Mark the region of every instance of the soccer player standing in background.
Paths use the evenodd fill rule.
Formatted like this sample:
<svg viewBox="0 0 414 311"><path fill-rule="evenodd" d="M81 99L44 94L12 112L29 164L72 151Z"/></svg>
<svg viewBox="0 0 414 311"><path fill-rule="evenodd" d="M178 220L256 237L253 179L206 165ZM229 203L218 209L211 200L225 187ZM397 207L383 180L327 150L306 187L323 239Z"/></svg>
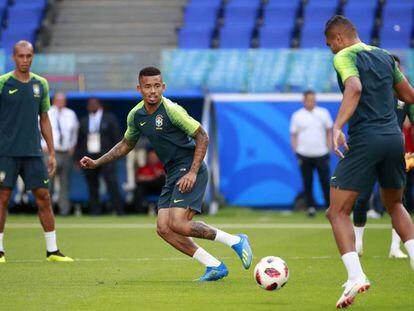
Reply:
<svg viewBox="0 0 414 311"><path fill-rule="evenodd" d="M55 228L55 221L48 189L49 183L49 177L54 175L56 168L56 164L51 125L48 115L50 104L49 89L47 80L30 72L30 68L33 60L34 54L33 46L28 41L20 41L15 44L13 51L13 59L15 63L15 70L4 75L0 76L0 262L5 262L5 255L3 243L3 235L7 212L7 208L10 197L18 176L22 176L26 189L32 190L38 209L39 218L43 228L46 244L48 261L70 262L74 260L60 253L57 246ZM46 142L49 152L48 169L47 171L42 158L42 152L40 142L39 124L42 135Z"/></svg>
<svg viewBox="0 0 414 311"><path fill-rule="evenodd" d="M195 259L206 266L206 272L198 281L215 281L228 275L227 267L213 256L193 242L192 237L217 241L225 244L232 248L239 256L245 269L251 267L252 255L247 235L233 235L211 227L202 222L192 221L195 214L200 213L208 179L208 169L203 161L208 147L208 138L207 134L198 121L190 117L183 108L162 96L166 87L158 68L152 67L146 67L139 72L139 84L136 89L142 94L143 100L129 112L127 120L127 130L123 139L108 152L96 160L84 156L79 164L85 169L93 169L122 157L132 150L142 133L148 138L162 163L167 174L166 181L161 193L158 204L157 233L168 243L178 250Z"/></svg>
<svg viewBox="0 0 414 311"><path fill-rule="evenodd" d="M334 150L341 158L331 179L330 206L326 214L331 224L337 245L348 274L348 279L343 293L336 304L337 308L343 308L353 303L356 295L365 291L370 287L370 283L363 271L355 247L355 235L349 215L359 194L372 185L374 179L378 177L382 201L392 219L392 224L403 241L411 260L411 265L414 270L414 227L411 219L402 203L405 181L404 143L395 112L394 90L400 100L406 103L414 103L414 91L397 66L392 56L384 50L364 44L360 40L355 26L343 16L334 16L326 23L325 34L327 44L335 55L334 66L338 75L338 82L343 93L343 99L333 129L333 138ZM348 122L348 141L341 129ZM339 148L344 144L344 154Z"/></svg>

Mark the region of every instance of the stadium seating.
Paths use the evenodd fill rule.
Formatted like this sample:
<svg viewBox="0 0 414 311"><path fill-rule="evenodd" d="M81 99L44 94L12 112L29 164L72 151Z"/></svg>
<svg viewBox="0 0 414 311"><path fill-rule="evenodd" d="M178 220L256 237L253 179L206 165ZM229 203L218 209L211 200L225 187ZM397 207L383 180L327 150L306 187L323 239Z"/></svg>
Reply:
<svg viewBox="0 0 414 311"><path fill-rule="evenodd" d="M190 0L188 4L187 3L187 7L196 7L194 6L203 7L213 7L218 8L221 6L222 2L222 0L211 0L207 1L203 0Z"/></svg>
<svg viewBox="0 0 414 311"><path fill-rule="evenodd" d="M10 52L15 42L23 39L27 40L34 44L36 40L36 31L40 28L42 20L44 16L45 9L47 6L47 0L15 0L13 4L11 4L7 1L0 0L0 16L7 16L6 22L7 28L2 31L1 40L1 45L6 51ZM7 15L1 12L7 8Z"/></svg>
<svg viewBox="0 0 414 311"><path fill-rule="evenodd" d="M264 26L259 29L259 44L260 48L289 48L290 46L293 28L294 25L287 25L283 27L279 25L277 26Z"/></svg>
<svg viewBox="0 0 414 311"><path fill-rule="evenodd" d="M213 28L216 24L218 12L218 7L210 6L199 6L193 5L195 6L187 6L185 10L184 17L184 27L190 28L195 26L198 27L209 27Z"/></svg>
<svg viewBox="0 0 414 311"><path fill-rule="evenodd" d="M243 49L250 48L251 44L251 37L253 29L249 26L225 26L220 29L220 48L234 48Z"/></svg>
<svg viewBox="0 0 414 311"><path fill-rule="evenodd" d="M213 92L243 92L246 87L246 78L248 70L247 61L247 52L240 50L227 50L217 50L212 53L211 66L207 80L206 86L208 91Z"/></svg>
<svg viewBox="0 0 414 311"><path fill-rule="evenodd" d="M413 27L413 18L414 2L410 1L397 1L393 2L389 1L384 7L382 17L382 25L380 33L380 43L383 48L409 48L411 45L411 38Z"/></svg>
<svg viewBox="0 0 414 311"><path fill-rule="evenodd" d="M249 68L252 68L247 77L247 92L256 92L254 93L267 92L284 91L285 75L288 69L290 52L287 50L261 50L257 49L255 50L250 50L248 55L249 63Z"/></svg>
<svg viewBox="0 0 414 311"><path fill-rule="evenodd" d="M211 40L213 32L213 28L205 27L207 28L180 28L178 36L178 46L185 49L190 48L210 48L211 44Z"/></svg>
<svg viewBox="0 0 414 311"><path fill-rule="evenodd" d="M246 27L248 26L252 28L255 26L258 13L258 10L260 6L260 1L256 1L254 0L250 1L242 0L234 0L226 5L224 12L224 22L226 26L241 26Z"/></svg>
<svg viewBox="0 0 414 311"><path fill-rule="evenodd" d="M301 42L300 46L303 48L320 47L325 47L325 39L323 33L324 28L327 20L335 14L338 5L337 1L315 0L311 0L305 8L304 15L304 24L302 28L301 35Z"/></svg>
<svg viewBox="0 0 414 311"><path fill-rule="evenodd" d="M275 26L279 27L289 26L293 27L295 23L298 7L294 5L290 5L295 2L286 2L291 4L286 6L286 3L276 2L271 2L265 7L264 12L264 25L269 26Z"/></svg>
<svg viewBox="0 0 414 311"><path fill-rule="evenodd" d="M343 15L350 19L356 27L358 31L360 39L364 42L370 43L371 38L373 29L375 22L375 16L377 5L377 0L369 1L370 0L364 1L349 0L346 4L344 8Z"/></svg>

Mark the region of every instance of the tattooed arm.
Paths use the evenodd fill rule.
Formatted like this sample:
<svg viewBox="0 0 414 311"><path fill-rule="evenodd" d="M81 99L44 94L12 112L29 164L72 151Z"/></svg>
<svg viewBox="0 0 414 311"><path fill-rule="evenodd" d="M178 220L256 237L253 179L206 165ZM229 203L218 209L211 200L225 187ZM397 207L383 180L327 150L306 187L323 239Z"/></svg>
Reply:
<svg viewBox="0 0 414 311"><path fill-rule="evenodd" d="M184 193L191 191L196 181L197 174L201 166L207 151L209 140L208 136L204 129L200 125L193 135L196 144L195 149L193 161L189 172L185 175L177 182L180 192Z"/></svg>
<svg viewBox="0 0 414 311"><path fill-rule="evenodd" d="M136 141L130 141L124 138L119 142L109 151L98 159L94 160L86 156L81 159L80 162L81 167L85 169L94 169L98 167L118 159L124 156L128 153L135 147Z"/></svg>

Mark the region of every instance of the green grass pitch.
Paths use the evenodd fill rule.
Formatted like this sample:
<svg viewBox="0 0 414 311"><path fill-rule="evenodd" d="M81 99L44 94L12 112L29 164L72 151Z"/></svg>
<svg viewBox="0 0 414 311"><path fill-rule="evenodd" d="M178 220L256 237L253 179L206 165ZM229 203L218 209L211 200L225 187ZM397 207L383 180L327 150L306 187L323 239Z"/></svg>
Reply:
<svg viewBox="0 0 414 311"><path fill-rule="evenodd" d="M230 272L226 279L210 283L198 283L191 281L203 274L204 268L198 263L174 250L156 235L154 227L155 217L146 217L57 218L58 242L62 251L76 259L76 263L50 263L45 261L45 247L42 232L35 216L10 216L7 223L4 242L7 252L7 264L0 264L0 310L227 310L333 310L342 290L341 285L346 279L346 274L335 245L328 223L321 213L314 219L307 219L304 214L295 213L290 215L270 212L256 212L245 209L225 208L215 217L204 216L197 218L232 233L244 232L249 235L254 253L253 266L262 257L270 255L279 256L286 260L291 273L288 284L279 291L267 292L257 286L253 277L253 267L246 272L233 251L224 245L208 241L199 241L201 245L218 258L224 260ZM352 310L414 310L414 274L407 260L388 259L388 254L391 235L389 227L390 219L386 218L368 222L373 228L366 228L363 266L373 286L366 294L358 296Z"/></svg>

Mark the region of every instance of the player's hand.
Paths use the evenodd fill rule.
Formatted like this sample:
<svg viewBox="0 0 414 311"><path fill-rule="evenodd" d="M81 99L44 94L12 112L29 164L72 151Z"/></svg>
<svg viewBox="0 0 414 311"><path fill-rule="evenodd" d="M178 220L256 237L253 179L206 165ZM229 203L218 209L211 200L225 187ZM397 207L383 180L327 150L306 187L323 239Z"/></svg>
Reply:
<svg viewBox="0 0 414 311"><path fill-rule="evenodd" d="M182 193L186 193L191 191L196 181L197 176L195 173L190 171L185 175L180 178L176 185L178 186L180 192Z"/></svg>
<svg viewBox="0 0 414 311"><path fill-rule="evenodd" d="M346 141L346 138L342 130L334 128L333 131L333 147L335 152L340 158L344 158L344 156L340 148L342 144L344 147L344 151L350 150L349 149L349 148Z"/></svg>
<svg viewBox="0 0 414 311"><path fill-rule="evenodd" d="M95 169L97 167L96 160L94 160L88 157L84 156L80 161L80 166L84 169Z"/></svg>
<svg viewBox="0 0 414 311"><path fill-rule="evenodd" d="M57 164L56 165L56 160L55 156L50 156L49 154L48 161L48 174L51 178L52 177L54 176L56 172L56 168Z"/></svg>

